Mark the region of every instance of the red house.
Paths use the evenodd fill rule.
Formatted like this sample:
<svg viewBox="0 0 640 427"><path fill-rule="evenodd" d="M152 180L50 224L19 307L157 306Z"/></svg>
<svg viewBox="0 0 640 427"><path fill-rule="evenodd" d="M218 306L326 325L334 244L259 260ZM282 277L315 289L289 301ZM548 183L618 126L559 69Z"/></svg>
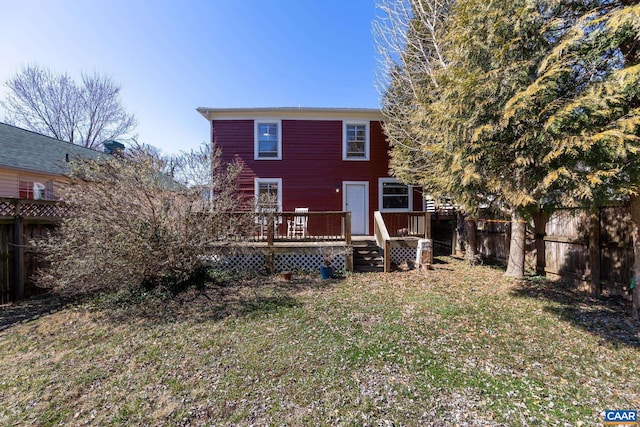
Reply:
<svg viewBox="0 0 640 427"><path fill-rule="evenodd" d="M313 211L351 211L352 235L371 235L373 231L373 211L390 212L424 211L421 189L403 185L389 175L389 146L382 128L383 113L376 109L344 108L197 108L199 112L211 123L212 142L222 150L223 159L228 162L238 160L243 166L238 188L249 197L258 198L262 193L275 196L278 211L290 211L303 207Z"/></svg>

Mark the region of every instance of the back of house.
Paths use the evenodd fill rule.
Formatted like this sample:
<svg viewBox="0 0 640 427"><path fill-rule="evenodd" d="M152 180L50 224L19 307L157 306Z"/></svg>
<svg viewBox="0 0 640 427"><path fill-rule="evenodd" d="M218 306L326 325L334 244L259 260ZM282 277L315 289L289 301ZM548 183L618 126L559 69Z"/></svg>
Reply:
<svg viewBox="0 0 640 427"><path fill-rule="evenodd" d="M310 212L327 211L351 211L352 235L371 235L373 231L373 213L377 210L383 212L402 212L421 211L425 208L421 188L404 185L389 175L389 146L383 130L383 115L376 109L342 108L197 108L199 112L211 123L211 142L221 149L224 162L238 161L243 167L238 183L239 189L248 200L257 201L262 194L272 196L277 211L293 212L297 208L308 208Z"/></svg>

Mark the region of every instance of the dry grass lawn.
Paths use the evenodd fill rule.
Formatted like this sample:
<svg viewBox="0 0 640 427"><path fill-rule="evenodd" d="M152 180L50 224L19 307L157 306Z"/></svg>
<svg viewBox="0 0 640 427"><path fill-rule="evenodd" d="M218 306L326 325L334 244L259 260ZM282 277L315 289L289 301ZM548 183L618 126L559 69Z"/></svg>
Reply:
<svg viewBox="0 0 640 427"><path fill-rule="evenodd" d="M620 300L580 297L565 288L534 278L525 282L504 280L501 270L487 266L471 267L453 258L441 258L434 271L349 275L345 279L322 282L317 277L299 276L287 283L276 277L222 278L201 292L193 290L171 299L158 295L131 294L105 295L86 301L56 305L56 297L0 308L0 425L327 425L363 426L464 425L474 426L515 425L601 426L603 409L640 409L640 328L625 315L628 305Z"/></svg>

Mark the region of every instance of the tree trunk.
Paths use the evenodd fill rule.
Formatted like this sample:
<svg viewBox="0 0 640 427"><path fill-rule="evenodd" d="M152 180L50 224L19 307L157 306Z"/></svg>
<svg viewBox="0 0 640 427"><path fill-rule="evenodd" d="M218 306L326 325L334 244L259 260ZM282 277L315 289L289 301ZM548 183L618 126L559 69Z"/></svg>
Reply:
<svg viewBox="0 0 640 427"><path fill-rule="evenodd" d="M640 308L640 196L633 196L631 199L631 215L633 223L633 230L632 234L633 240L634 259L633 266L633 276L635 284L634 288L632 290L632 296L633 302L631 316L632 314L633 319L638 319Z"/></svg>
<svg viewBox="0 0 640 427"><path fill-rule="evenodd" d="M515 278L520 278L524 277L525 252L526 250L526 224L514 208L511 217L511 236L507 268L505 276Z"/></svg>
<svg viewBox="0 0 640 427"><path fill-rule="evenodd" d="M466 218L464 222L465 233L467 237L466 253L466 257L467 261L474 265L478 262L477 243L477 226L476 221L472 219Z"/></svg>

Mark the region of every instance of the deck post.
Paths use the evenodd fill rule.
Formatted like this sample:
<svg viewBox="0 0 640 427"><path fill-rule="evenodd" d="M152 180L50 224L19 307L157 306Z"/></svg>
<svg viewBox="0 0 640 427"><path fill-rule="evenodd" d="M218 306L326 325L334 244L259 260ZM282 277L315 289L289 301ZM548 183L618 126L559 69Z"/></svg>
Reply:
<svg viewBox="0 0 640 427"><path fill-rule="evenodd" d="M431 239L431 215L429 212L425 212L424 215L424 238L427 239Z"/></svg>
<svg viewBox="0 0 640 427"><path fill-rule="evenodd" d="M275 229L274 222L274 216L271 212L268 217L267 228L267 245L269 246L273 246L274 240Z"/></svg>
<svg viewBox="0 0 640 427"><path fill-rule="evenodd" d="M384 272L387 273L391 272L391 241L386 239L385 238L384 246L385 244L384 253Z"/></svg>
<svg viewBox="0 0 640 427"><path fill-rule="evenodd" d="M345 211L343 219L344 217L345 238L345 244L350 245L352 241L351 226L351 212L346 212Z"/></svg>

